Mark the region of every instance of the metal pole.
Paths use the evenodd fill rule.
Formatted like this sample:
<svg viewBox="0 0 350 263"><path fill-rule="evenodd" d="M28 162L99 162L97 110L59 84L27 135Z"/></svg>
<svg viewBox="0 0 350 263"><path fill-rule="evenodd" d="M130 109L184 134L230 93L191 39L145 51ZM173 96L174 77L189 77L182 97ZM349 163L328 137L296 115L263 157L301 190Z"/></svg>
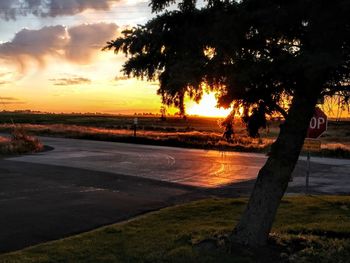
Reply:
<svg viewBox="0 0 350 263"><path fill-rule="evenodd" d="M138 123L138 119L136 116L134 119L133 125L134 124L133 126L134 130L134 137L136 137L136 132Z"/></svg>
<svg viewBox="0 0 350 263"><path fill-rule="evenodd" d="M310 168L310 151L308 151L307 154L307 166L306 181L306 194L310 193L309 192L309 184Z"/></svg>

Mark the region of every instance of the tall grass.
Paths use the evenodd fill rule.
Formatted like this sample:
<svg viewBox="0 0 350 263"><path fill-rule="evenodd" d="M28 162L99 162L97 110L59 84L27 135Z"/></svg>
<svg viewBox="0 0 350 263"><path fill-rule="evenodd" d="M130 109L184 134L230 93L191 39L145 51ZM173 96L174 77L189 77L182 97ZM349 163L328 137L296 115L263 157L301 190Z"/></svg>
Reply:
<svg viewBox="0 0 350 263"><path fill-rule="evenodd" d="M196 130L171 127L153 128L142 126L137 131L137 137L133 137L133 131L131 127L117 128L110 128L91 126L84 126L68 124L21 124L21 131L36 135L53 136L82 139L134 143L171 146L192 148L209 149L250 152L260 152L267 153L276 137L271 135L277 134L276 127L271 128L269 132L262 133L260 138L249 138L241 127L235 128L235 134L230 142L225 141L221 132L212 130ZM327 157L350 158L350 145L349 138L331 128L326 135L321 138L322 144L322 148L320 152L314 152L313 155ZM11 132L13 126L5 123L0 126L0 131L4 131Z"/></svg>
<svg viewBox="0 0 350 263"><path fill-rule="evenodd" d="M42 143L36 138L28 135L23 127L18 126L13 129L13 130L10 138L5 138L1 137L0 140L0 154L14 154L31 153L40 151L44 148L43 147Z"/></svg>
<svg viewBox="0 0 350 263"><path fill-rule="evenodd" d="M126 129L111 129L72 125L59 124L47 125L41 125L23 124L22 126L27 132L38 135L53 136L57 136L70 138L87 139L108 141L127 142L148 144L199 148L225 150L248 151L255 151L260 152L267 151L273 140L270 138L253 139L247 136L238 134L229 142L225 141L221 133L220 132L204 131L186 131L148 130L141 129L137 131L137 137L133 137L133 131ZM5 131L11 129L10 125L0 125L0 130Z"/></svg>

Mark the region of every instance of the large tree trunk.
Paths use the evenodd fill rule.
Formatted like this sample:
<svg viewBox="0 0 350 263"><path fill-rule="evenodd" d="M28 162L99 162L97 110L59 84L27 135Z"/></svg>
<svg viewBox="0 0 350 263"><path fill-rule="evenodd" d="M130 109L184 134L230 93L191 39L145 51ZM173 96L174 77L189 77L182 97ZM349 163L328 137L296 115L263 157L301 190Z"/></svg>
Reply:
<svg viewBox="0 0 350 263"><path fill-rule="evenodd" d="M254 188L247 206L239 222L230 236L232 242L254 247L265 245L267 241L278 207L288 185L289 180L297 162L307 131L309 124L314 112L319 92L315 89L309 89L308 93L304 90L301 94L295 94L287 117L285 121L281 126L280 133L277 139L272 146L268 160L259 172Z"/></svg>

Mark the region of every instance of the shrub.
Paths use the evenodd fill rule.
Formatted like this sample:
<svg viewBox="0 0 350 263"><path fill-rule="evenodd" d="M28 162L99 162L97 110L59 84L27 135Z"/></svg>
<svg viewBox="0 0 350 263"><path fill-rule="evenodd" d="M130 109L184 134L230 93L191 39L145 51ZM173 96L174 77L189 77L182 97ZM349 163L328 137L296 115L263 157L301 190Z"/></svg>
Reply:
<svg viewBox="0 0 350 263"><path fill-rule="evenodd" d="M11 139L5 139L1 140L0 147L0 153L5 154L12 154L31 153L40 151L44 148L43 147L42 143L36 138L27 134L22 127L15 127L11 135Z"/></svg>

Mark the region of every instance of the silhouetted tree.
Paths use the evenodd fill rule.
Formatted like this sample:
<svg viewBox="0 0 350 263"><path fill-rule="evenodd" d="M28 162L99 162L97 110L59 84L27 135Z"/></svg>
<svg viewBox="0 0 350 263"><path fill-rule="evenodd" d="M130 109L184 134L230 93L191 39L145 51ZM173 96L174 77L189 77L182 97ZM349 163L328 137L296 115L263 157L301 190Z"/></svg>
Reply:
<svg viewBox="0 0 350 263"><path fill-rule="evenodd" d="M280 201L285 191L301 150L308 126L319 98L342 93L348 104L349 92L350 42L350 0L244 0L240 1L208 0L205 7L198 9L194 0L183 0L176 11L165 11L144 25L123 31L123 36L108 43L106 48L130 55L123 69L126 75L152 80L158 78L160 85L158 92L162 97L165 104L174 104L184 113L183 99L186 94L198 101L202 95L204 83L219 94L218 103L228 107L233 101L245 109L246 124L258 122L254 127L255 131L252 135L256 135L257 126L265 125L264 114L278 112L284 116L285 122L281 125L279 136L273 144L267 161L260 171L246 209L230 237L231 241L254 246L265 245ZM151 4L153 11L160 12L176 1L170 0L153 0ZM291 104L288 110L283 109L281 101L285 95L292 98Z"/></svg>
<svg viewBox="0 0 350 263"><path fill-rule="evenodd" d="M163 104L160 109L161 116L160 120L163 121L167 120L166 119L166 111L167 111L165 106Z"/></svg>
<svg viewBox="0 0 350 263"><path fill-rule="evenodd" d="M224 128L224 132L223 135L224 139L228 142L232 142L232 137L234 134L234 118L235 112L234 110L221 122L221 126Z"/></svg>
<svg viewBox="0 0 350 263"><path fill-rule="evenodd" d="M265 107L263 103L259 103L258 106L257 106L253 108L251 113L250 113L246 110L243 115L242 118L243 122L245 123L247 127L248 135L253 138L255 138L260 137L259 130L261 128L266 128L267 124L266 115L266 111Z"/></svg>

